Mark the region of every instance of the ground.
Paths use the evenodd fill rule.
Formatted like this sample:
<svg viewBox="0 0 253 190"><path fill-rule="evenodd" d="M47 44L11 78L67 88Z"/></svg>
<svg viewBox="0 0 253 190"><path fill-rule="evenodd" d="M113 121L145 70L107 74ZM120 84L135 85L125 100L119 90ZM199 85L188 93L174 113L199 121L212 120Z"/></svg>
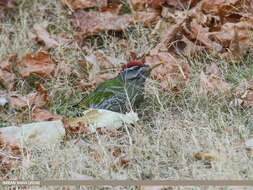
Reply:
<svg viewBox="0 0 253 190"><path fill-rule="evenodd" d="M122 129L119 135L115 137L110 134L92 134L84 136L79 139L68 139L64 143L51 147L38 148L35 144L29 146L33 153L22 167L17 167L6 175L19 178L32 180L41 179L68 179L75 178L75 173L90 176L97 179L249 179L253 180L253 152L245 148L244 142L252 134L253 128L252 109L244 109L240 107L234 107L229 104L233 100L232 93L219 93L202 96L198 95L199 75L207 63L214 62L219 63L218 65L223 77L236 87L241 80L248 81L252 76L253 71L252 62L253 54L245 54L243 64L229 64L204 52L203 54L190 59L184 59L191 67L190 73L191 77L189 82L181 91L179 95L169 90L163 92L159 87L159 83L152 79L147 80L145 101L138 111L140 121L135 124ZM58 36L67 35L69 39L67 43L63 41L55 48L48 50L55 60L67 62L75 72L70 76L59 75L55 80L49 80L36 76L18 82L19 92L25 93L29 92L34 81L38 81L44 85L52 98L53 102L47 109L52 113L66 117L68 106L78 101L83 95L88 94L91 89L84 91L73 86L86 75L77 64L78 60L84 59L84 53L75 38L75 33L68 18L68 10L63 8L58 0L49 1L45 0L27 1L20 0L17 5L0 23L0 54L1 60L6 60L12 53L18 53L19 59L28 53L33 54L42 48L35 40L30 39L28 33L35 23L48 22L50 33ZM96 37L85 40L84 44L92 50L100 49L108 55L122 59L128 59L130 50L140 55L153 47L158 43L157 39L150 39L151 35L148 29L138 24L125 32L129 47L119 47L116 34L102 34ZM5 111L9 117L0 119L0 125L4 127L10 125L12 121L18 123L27 123L32 122L30 115L32 110L28 108L21 113L9 108ZM211 161L207 159L197 159L196 154L202 152L209 154ZM120 164L119 158L125 156L129 164ZM196 187L197 188L174 188L177 189L204 189ZM216 189L233 189L228 187ZM117 148L121 151L118 157Z"/></svg>

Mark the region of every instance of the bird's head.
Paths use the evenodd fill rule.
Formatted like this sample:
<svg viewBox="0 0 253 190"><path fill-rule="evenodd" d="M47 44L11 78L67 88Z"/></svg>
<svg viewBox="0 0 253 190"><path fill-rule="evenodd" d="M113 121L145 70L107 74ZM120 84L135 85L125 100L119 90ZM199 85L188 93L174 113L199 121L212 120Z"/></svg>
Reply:
<svg viewBox="0 0 253 190"><path fill-rule="evenodd" d="M146 65L142 62L130 62L128 63L122 67L122 72L121 70L120 77L126 82L131 82L144 83L146 79L150 74L152 70L162 64L161 62L159 63L154 64Z"/></svg>

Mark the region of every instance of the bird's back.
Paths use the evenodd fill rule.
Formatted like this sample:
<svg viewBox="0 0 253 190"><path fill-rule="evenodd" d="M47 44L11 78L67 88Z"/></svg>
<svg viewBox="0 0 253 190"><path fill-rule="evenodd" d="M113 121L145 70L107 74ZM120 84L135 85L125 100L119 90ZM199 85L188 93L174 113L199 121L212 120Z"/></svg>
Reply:
<svg viewBox="0 0 253 190"><path fill-rule="evenodd" d="M120 77L118 77L111 79L107 80L102 83L90 94L79 102L76 107L88 109L87 108L105 109L117 112L126 112L130 110L131 106L135 106L134 104L138 101L139 103L143 97L143 91L142 87L136 86L134 85L136 84L126 84L122 79L121 81Z"/></svg>

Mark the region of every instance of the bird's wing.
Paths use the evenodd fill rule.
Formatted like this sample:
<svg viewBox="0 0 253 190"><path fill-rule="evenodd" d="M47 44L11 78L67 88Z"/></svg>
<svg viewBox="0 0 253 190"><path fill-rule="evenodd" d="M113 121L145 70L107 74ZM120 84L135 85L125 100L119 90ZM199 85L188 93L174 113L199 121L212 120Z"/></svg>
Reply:
<svg viewBox="0 0 253 190"><path fill-rule="evenodd" d="M93 106L91 105L96 105L101 103L104 99L107 99L115 94L115 92L124 91L124 82L116 78L114 78L105 81L98 86L95 90L86 97L80 101L77 105L77 107L82 107L87 108Z"/></svg>

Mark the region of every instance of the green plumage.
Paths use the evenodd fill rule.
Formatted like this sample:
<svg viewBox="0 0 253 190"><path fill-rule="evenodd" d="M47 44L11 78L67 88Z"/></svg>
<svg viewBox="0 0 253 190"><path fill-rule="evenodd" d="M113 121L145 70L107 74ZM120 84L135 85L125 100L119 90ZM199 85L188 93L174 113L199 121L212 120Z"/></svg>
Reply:
<svg viewBox="0 0 253 190"><path fill-rule="evenodd" d="M102 101L111 97L116 93L120 92L124 92L124 89L125 83L118 77L104 81L88 96L84 98L78 103L78 107L83 108L93 107L95 105L99 105Z"/></svg>

